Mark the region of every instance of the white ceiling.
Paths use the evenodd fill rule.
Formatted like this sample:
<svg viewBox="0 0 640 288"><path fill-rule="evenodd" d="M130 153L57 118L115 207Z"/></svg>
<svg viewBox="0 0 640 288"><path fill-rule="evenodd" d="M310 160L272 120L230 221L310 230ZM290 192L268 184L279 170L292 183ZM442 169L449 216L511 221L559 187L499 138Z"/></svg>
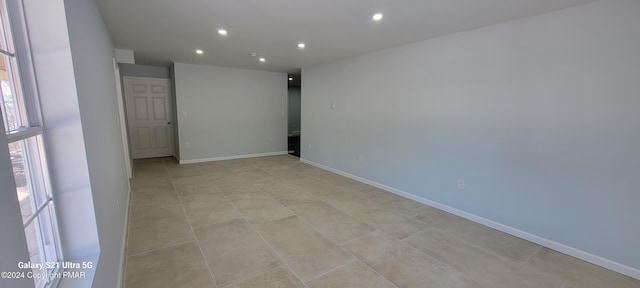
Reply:
<svg viewBox="0 0 640 288"><path fill-rule="evenodd" d="M588 0L247 0L97 0L107 28L111 34L115 47L134 50L137 64L168 65L172 62L181 62L284 72L292 72L302 67L354 55L427 39L439 36L530 16L593 1ZM371 18L376 11L384 14L383 21L373 22ZM266 63L261 63L250 53L258 53L266 58ZM229 34L225 37L218 36L217 28L225 28ZM299 50L296 44L301 41L307 44L307 49ZM204 50L204 55L195 55L196 48Z"/></svg>

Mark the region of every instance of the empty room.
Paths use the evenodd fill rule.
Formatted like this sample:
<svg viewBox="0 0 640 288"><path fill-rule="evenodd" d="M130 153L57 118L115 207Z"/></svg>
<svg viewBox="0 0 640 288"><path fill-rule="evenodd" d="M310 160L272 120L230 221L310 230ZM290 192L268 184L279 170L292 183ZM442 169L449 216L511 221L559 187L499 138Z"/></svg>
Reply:
<svg viewBox="0 0 640 288"><path fill-rule="evenodd" d="M0 287L15 288L329 288L512 288L640 288L640 56L640 1L630 0L497 0L299 1L1 0L0 5L0 67L2 126L0 141Z"/></svg>

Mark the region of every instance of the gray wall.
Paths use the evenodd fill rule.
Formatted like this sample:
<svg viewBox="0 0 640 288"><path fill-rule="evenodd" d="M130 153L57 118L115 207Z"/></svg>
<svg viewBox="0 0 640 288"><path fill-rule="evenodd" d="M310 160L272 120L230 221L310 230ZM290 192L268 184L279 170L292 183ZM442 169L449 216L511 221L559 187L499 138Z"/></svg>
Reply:
<svg viewBox="0 0 640 288"><path fill-rule="evenodd" d="M127 64L120 64L120 68L122 76L140 77L157 78L161 78L170 79L171 77L170 69L168 67L152 66L147 65Z"/></svg>
<svg viewBox="0 0 640 288"><path fill-rule="evenodd" d="M303 158L429 199L640 270L638 211L640 179L640 132L638 128L640 100L640 32L640 1L600 1L594 3L516 21L450 35L426 41L305 68L302 69ZM466 179L466 190L456 190L457 178ZM332 101L336 102L336 110L329 109Z"/></svg>
<svg viewBox="0 0 640 288"><path fill-rule="evenodd" d="M300 87L296 86L289 86L288 89L288 132L291 133L294 131L300 131L301 127L301 122L300 115L301 109L301 92Z"/></svg>
<svg viewBox="0 0 640 288"><path fill-rule="evenodd" d="M127 207L129 192L128 179L125 170L124 148L120 129L113 59L114 49L94 0L66 0L65 4L74 71L88 166L100 246L100 259L97 264L93 287L118 287L123 254Z"/></svg>
<svg viewBox="0 0 640 288"><path fill-rule="evenodd" d="M204 159L277 152L286 152L287 116L287 74L281 73L178 63L174 63L177 105L180 161L196 161ZM188 141L190 148L185 147Z"/></svg>

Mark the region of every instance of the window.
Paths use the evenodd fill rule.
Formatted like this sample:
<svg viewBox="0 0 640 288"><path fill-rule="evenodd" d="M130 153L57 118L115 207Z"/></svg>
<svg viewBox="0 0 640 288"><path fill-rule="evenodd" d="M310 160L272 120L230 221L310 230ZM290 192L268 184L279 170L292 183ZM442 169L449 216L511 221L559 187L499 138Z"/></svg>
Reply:
<svg viewBox="0 0 640 288"><path fill-rule="evenodd" d="M29 252L30 262L34 264L42 264L40 269L36 268L32 269L34 281L37 287L50 287L53 280L42 276L57 273L62 257L60 249L53 196L50 189L43 137L41 116L30 56L20 1L0 0L0 107L4 129L8 139L8 144L19 203Z"/></svg>

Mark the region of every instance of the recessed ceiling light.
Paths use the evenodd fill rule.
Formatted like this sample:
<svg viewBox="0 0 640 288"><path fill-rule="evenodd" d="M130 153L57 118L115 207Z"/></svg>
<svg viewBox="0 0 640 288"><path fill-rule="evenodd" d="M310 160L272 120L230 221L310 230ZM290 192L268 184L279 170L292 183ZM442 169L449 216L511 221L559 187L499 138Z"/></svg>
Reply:
<svg viewBox="0 0 640 288"><path fill-rule="evenodd" d="M294 79L291 77L289 77L288 80L291 81Z"/></svg>
<svg viewBox="0 0 640 288"><path fill-rule="evenodd" d="M196 54L203 54L204 53L203 50L199 49L197 49L195 50Z"/></svg>
<svg viewBox="0 0 640 288"><path fill-rule="evenodd" d="M383 14L381 13L377 13L373 15L372 18L374 21L378 21L382 20L383 16Z"/></svg>
<svg viewBox="0 0 640 288"><path fill-rule="evenodd" d="M218 31L218 35L219 34L223 36L225 36L229 33L224 29L219 29Z"/></svg>
<svg viewBox="0 0 640 288"><path fill-rule="evenodd" d="M298 48L303 49L307 46L303 43L299 43L298 46Z"/></svg>
<svg viewBox="0 0 640 288"><path fill-rule="evenodd" d="M260 57L259 60L261 62L266 62L266 59L264 57Z"/></svg>

